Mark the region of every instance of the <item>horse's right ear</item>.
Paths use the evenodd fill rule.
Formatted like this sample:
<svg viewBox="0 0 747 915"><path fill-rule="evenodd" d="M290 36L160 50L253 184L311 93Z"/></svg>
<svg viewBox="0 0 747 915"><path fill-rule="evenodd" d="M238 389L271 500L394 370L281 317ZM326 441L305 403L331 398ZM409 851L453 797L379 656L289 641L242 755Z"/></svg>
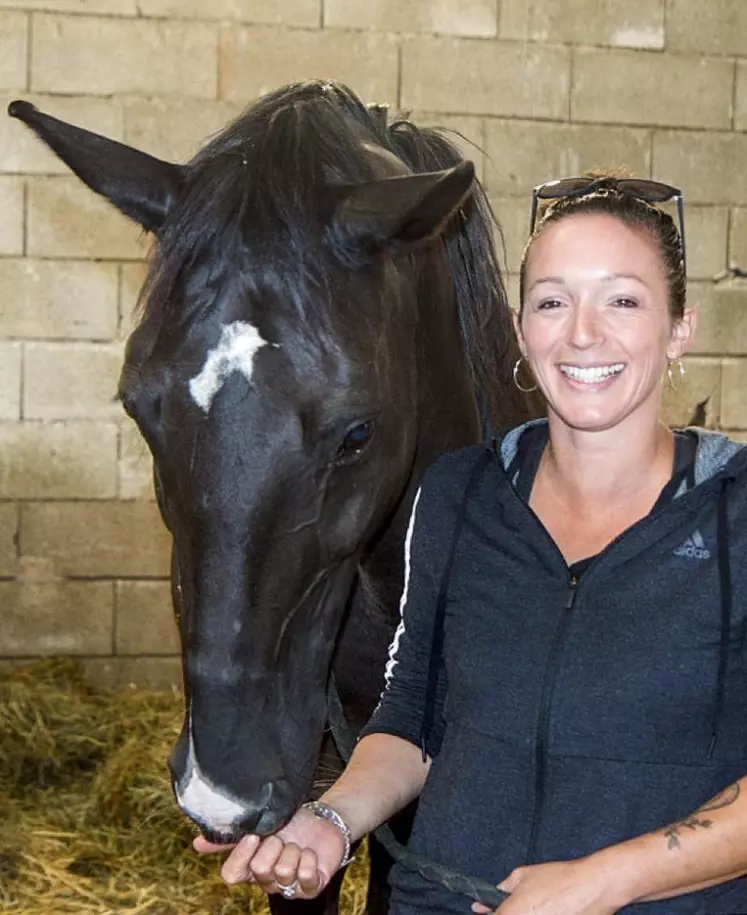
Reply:
<svg viewBox="0 0 747 915"><path fill-rule="evenodd" d="M430 172L380 180L338 189L339 199L328 227L327 238L339 255L348 260L364 259L369 255L388 250L406 250L417 246L442 232L447 223L457 212L471 192L476 170L471 162L462 162L452 168L437 172Z"/></svg>
<svg viewBox="0 0 747 915"><path fill-rule="evenodd" d="M185 171L183 167L162 161L128 146L75 126L43 113L27 101L12 101L8 108L8 114L29 126L72 171L91 189L104 197L125 215L137 222L148 231L158 232L184 185Z"/></svg>
<svg viewBox="0 0 747 915"><path fill-rule="evenodd" d="M455 167L444 170L383 179L337 190L339 199L328 227L327 239L343 258L355 260L357 255L365 257L386 250L404 250L413 248L438 235L457 212L471 191L474 178L474 165L466 160Z"/></svg>

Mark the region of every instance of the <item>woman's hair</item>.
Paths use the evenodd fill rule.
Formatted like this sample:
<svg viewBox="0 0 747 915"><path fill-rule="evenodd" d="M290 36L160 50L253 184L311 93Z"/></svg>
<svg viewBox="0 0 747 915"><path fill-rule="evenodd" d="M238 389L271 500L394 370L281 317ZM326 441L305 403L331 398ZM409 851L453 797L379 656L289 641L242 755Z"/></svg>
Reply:
<svg viewBox="0 0 747 915"><path fill-rule="evenodd" d="M543 209L532 234L525 245L520 268L520 312L523 306L526 266L532 245L546 227L567 217L582 214L604 214L613 216L632 229L646 232L658 247L667 280L669 314L673 321L681 319L684 313L686 297L686 281L682 243L679 232L672 217L665 211L652 203L642 200L618 186L619 176L608 173L584 173L591 180L597 180L601 183L591 193L579 196L561 197L553 200Z"/></svg>

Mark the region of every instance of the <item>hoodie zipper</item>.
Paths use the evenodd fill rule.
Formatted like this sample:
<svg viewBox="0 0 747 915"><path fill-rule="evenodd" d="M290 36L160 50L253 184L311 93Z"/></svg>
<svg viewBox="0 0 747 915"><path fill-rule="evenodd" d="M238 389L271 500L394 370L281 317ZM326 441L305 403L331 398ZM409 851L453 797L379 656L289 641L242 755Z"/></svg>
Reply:
<svg viewBox="0 0 747 915"><path fill-rule="evenodd" d="M556 628L544 677L541 694L535 746L535 782L534 803L526 859L527 863L532 863L535 856L538 833L543 803L546 755L548 740L550 717L550 701L559 667L562 650L571 615L576 600L578 583L576 576L571 575L569 579L560 619Z"/></svg>

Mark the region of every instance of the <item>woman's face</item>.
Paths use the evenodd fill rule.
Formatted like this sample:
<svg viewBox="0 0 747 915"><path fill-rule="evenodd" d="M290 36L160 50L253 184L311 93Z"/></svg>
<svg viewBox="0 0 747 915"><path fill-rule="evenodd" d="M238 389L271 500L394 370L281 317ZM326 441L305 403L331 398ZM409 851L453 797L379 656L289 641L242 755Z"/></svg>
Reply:
<svg viewBox="0 0 747 915"><path fill-rule="evenodd" d="M521 348L547 401L549 410L572 428L591 431L611 428L634 414L656 419L667 358L677 359L688 346L696 322L690 309L680 321L672 322L668 310L668 291L663 262L655 242L643 231L632 229L616 218L605 214L581 214L566 217L547 227L533 243L526 264L523 309L517 324Z"/></svg>

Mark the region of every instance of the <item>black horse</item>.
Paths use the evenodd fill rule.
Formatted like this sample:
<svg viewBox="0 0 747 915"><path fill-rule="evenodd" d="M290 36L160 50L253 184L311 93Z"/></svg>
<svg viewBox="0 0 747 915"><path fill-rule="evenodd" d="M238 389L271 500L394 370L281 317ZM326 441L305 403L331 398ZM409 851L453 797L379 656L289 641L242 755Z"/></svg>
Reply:
<svg viewBox="0 0 747 915"><path fill-rule="evenodd" d="M83 181L156 237L137 326L128 342L119 392L125 410L135 419L153 454L158 505L172 536L172 594L181 632L186 709L183 729L170 761L176 800L210 839L229 842L247 832L273 833L311 793L328 723L327 688L332 672L353 731L363 725L379 697L403 579L403 539L422 470L441 452L480 440L483 423L514 424L530 413L510 376L516 352L510 314L493 245L489 207L468 163L440 133L401 120L389 126L343 85L309 82L283 88L254 104L185 166L171 164L47 116L25 102L13 102L8 112L28 124ZM319 901L292 903L292 913L336 913L339 881ZM374 853L368 912L386 909L379 855ZM272 912L287 911L288 902L274 897Z"/></svg>

